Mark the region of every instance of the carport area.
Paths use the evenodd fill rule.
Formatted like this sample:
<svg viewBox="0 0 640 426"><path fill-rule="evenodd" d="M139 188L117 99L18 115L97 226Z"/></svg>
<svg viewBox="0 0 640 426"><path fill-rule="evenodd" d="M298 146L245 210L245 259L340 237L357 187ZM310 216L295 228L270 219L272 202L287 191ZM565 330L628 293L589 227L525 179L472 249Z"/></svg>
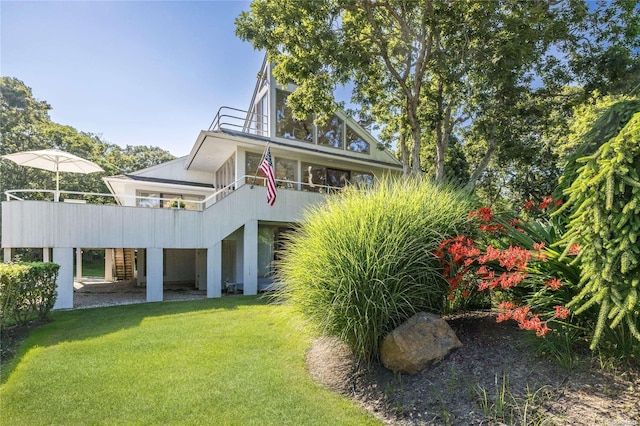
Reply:
<svg viewBox="0 0 640 426"><path fill-rule="evenodd" d="M79 281L74 281L73 309L107 306L111 306L139 303L146 303L146 287L137 285L135 280L125 281L108 281L102 278L96 278L84 277ZM206 297L206 290L199 290L194 288L193 285L175 284L165 284L163 287L163 301L192 300Z"/></svg>

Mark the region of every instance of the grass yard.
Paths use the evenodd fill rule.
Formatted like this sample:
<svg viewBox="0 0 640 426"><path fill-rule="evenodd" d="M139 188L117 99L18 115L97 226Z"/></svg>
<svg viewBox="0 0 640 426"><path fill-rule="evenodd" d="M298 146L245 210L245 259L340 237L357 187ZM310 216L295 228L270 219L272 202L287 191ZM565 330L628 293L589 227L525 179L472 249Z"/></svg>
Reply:
<svg viewBox="0 0 640 426"><path fill-rule="evenodd" d="M93 261L83 261L82 268L82 275L85 277L104 277L105 267L104 258L99 258ZM75 266L74 268L74 277L75 275Z"/></svg>
<svg viewBox="0 0 640 426"><path fill-rule="evenodd" d="M239 296L195 301L155 303L59 312L53 314L55 321L36 329L23 344L15 359L3 367L0 391L0 425L142 424L207 424L236 425L290 424L301 425L352 424L379 424L377 420L347 399L332 393L314 383L305 371L304 354L313 336L301 330L301 322L287 307L267 304L262 298Z"/></svg>

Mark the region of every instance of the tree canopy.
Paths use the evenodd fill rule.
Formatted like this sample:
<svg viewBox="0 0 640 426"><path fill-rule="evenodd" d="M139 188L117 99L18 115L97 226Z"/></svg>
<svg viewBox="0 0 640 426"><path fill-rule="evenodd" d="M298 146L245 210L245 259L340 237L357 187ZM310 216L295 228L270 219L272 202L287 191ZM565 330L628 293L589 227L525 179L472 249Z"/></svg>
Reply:
<svg viewBox="0 0 640 426"><path fill-rule="evenodd" d="M331 94L337 86L349 84L361 120L377 123L383 143L397 145L406 175L431 171L437 180L451 175L468 177L468 187L473 188L478 180L492 180L491 175L514 187L523 183L534 190L541 181L556 181L562 163L554 147L568 131L566 122L572 115L572 107L590 96L589 92L597 88L602 93L627 90L638 83L638 2L618 0L594 4L578 0L560 0L553 2L506 0L492 2L428 0L423 1L335 0L256 0L236 20L238 36L258 49L264 49L275 66L274 74L279 83L296 83L297 89L288 98L288 104L299 119L314 113L321 122L339 105ZM464 162L448 162L449 149L456 151L453 157L464 158ZM468 168L464 171L445 170L445 165ZM495 184L490 184L493 194L501 191ZM537 175L532 181L525 176L529 171ZM570 90L570 84L583 89Z"/></svg>
<svg viewBox="0 0 640 426"><path fill-rule="evenodd" d="M37 100L33 97L32 90L17 78L3 76L0 80L0 155L23 151L58 148L99 164L106 173L83 175L64 173L60 175L61 188L72 191L103 193L109 192L102 180L103 176L127 173L167 161L176 158L168 152L156 147L136 146L121 147L104 141L99 135L77 131L73 127L52 122L48 114L52 107L46 102ZM43 170L20 166L10 161L2 160L0 164L0 194L9 189L50 189L54 187L55 174ZM43 196L35 193L31 197Z"/></svg>

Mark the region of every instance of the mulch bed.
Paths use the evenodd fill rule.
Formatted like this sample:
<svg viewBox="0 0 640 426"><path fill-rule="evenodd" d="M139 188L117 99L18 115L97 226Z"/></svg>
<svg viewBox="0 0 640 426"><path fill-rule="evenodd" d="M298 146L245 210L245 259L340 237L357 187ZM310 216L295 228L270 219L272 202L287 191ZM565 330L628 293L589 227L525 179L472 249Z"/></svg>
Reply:
<svg viewBox="0 0 640 426"><path fill-rule="evenodd" d="M415 375L403 375L395 374L378 365L356 371L353 364L345 363L344 347L338 356L334 356L337 345L323 338L314 342L307 358L307 364L311 374L320 383L352 398L386 423L393 425L476 425L499 424L617 425L622 426L640 425L640 370L634 367L616 368L611 366L603 370L591 356L586 355L575 369L566 371L550 360L534 356L522 333L513 322L496 323L494 313L476 312L447 318L463 345L440 362ZM331 386L331 382L351 384L348 388Z"/></svg>

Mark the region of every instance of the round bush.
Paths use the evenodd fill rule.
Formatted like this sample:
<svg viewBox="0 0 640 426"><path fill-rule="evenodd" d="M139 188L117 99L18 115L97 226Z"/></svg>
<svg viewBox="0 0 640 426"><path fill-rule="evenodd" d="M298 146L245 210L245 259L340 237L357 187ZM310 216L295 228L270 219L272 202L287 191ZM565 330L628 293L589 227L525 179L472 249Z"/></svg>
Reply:
<svg viewBox="0 0 640 426"><path fill-rule="evenodd" d="M447 284L442 277L439 264L433 253L443 238L467 232L468 220L467 215L473 206L469 196L450 187L437 186L426 180L383 180L372 189L364 191L349 187L340 194L330 197L327 202L308 211L301 225L289 235L277 266L278 295L288 299L320 332L340 338L353 348L359 361L369 362L378 358L380 338L418 311L440 313L445 307Z"/></svg>

